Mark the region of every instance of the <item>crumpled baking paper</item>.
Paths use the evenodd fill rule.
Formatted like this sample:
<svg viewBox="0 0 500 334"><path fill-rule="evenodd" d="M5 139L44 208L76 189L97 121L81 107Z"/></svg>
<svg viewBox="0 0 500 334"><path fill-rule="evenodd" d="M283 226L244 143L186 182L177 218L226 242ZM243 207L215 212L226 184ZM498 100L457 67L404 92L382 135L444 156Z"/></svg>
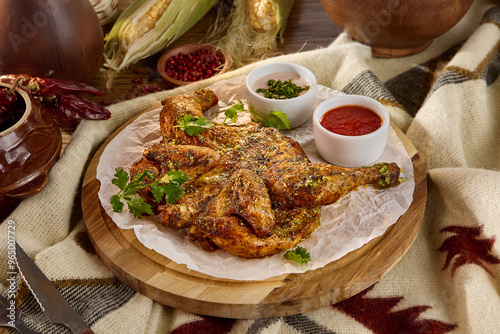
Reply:
<svg viewBox="0 0 500 334"><path fill-rule="evenodd" d="M363 246L371 240L381 235L405 213L411 204L415 187L412 162L397 134L391 127L387 147L378 162L395 162L404 169L402 176L408 180L394 188L382 191L369 187L360 187L342 198L336 203L322 207L321 218L321 226L312 233L310 237L299 245L307 249L312 257L306 269L294 262L286 260L282 253L269 257L257 259L247 259L238 257L221 250L213 252L206 252L196 243L189 241L186 231L170 229L155 223L155 217L144 217L140 220L133 217L128 211L126 207L122 213L113 212L109 199L120 190L110 182L118 166L128 171L132 164L140 159L145 148L160 140L160 131L158 117L161 108L160 104L156 109L144 113L117 135L107 146L101 156L97 169L97 178L101 183L98 195L102 205L114 222L122 229L133 229L139 241L147 247L192 270L218 278L240 280L261 280L289 273L299 273L320 268ZM214 91L219 98L219 105L206 112L206 118L222 121L225 108L241 100L246 106L244 83L245 76L219 82L208 87ZM325 162L316 151L313 137L312 120L296 129L284 131L285 135L291 137L300 144L312 162ZM323 86L318 86L316 105L331 97L344 94ZM238 123L250 121L250 115L245 112L239 114Z"/></svg>

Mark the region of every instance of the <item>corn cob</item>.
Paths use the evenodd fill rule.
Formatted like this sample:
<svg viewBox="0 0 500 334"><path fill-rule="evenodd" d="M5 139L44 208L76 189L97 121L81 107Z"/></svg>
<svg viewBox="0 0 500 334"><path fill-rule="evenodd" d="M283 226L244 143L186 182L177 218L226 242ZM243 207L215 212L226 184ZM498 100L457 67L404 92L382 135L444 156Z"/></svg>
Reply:
<svg viewBox="0 0 500 334"><path fill-rule="evenodd" d="M269 31L276 27L276 14L274 10L272 2L269 0L248 0L248 8L251 26L255 29L261 31Z"/></svg>
<svg viewBox="0 0 500 334"><path fill-rule="evenodd" d="M265 0L248 0L248 7L250 22L251 26L258 31L266 32L267 31L273 31L281 36L285 28L287 19L293 4L294 0L283 0L279 1Z"/></svg>
<svg viewBox="0 0 500 334"><path fill-rule="evenodd" d="M288 17L293 6L294 0L234 0L233 11L229 17L230 23L228 27L222 26L222 29L228 29L216 44L227 52L232 60L234 67L239 67L251 62L265 57L277 52L277 36L281 39L285 30Z"/></svg>
<svg viewBox="0 0 500 334"><path fill-rule="evenodd" d="M215 4L218 0L136 0L128 6L118 18L105 39L106 43L104 47L105 61L104 65L109 69L108 76L108 87L110 86L115 74L139 60L152 55L160 51L180 37L204 16Z"/></svg>

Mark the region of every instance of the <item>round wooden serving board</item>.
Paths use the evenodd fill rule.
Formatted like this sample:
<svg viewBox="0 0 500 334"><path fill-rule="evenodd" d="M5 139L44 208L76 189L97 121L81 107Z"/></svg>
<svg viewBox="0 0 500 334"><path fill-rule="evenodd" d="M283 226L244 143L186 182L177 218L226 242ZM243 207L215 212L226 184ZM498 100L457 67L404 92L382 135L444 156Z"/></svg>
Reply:
<svg viewBox="0 0 500 334"><path fill-rule="evenodd" d="M338 260L318 269L299 274L289 274L258 281L242 281L217 278L188 269L185 265L180 265L149 249L139 242L132 230L121 229L114 223L101 206L98 194L100 183L96 178L96 169L101 155L105 147L121 130L135 119L135 117L116 131L100 148L91 161L83 181L82 196L82 210L85 223L91 240L96 251L106 266L122 281L140 293L166 305L189 312L204 315L229 318L246 319L283 316L307 312L325 307L348 298L371 286L391 270L402 258L413 243L421 227L425 208L427 189L425 170L417 151L410 141L400 130L393 126L412 160L414 168L415 186L412 203L407 212L381 236Z"/></svg>

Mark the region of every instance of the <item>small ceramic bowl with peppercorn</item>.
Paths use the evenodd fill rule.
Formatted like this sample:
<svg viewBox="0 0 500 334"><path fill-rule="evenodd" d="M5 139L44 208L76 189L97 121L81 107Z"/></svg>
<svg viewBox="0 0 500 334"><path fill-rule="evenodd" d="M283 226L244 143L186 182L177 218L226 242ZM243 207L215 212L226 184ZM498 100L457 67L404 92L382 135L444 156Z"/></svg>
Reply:
<svg viewBox="0 0 500 334"><path fill-rule="evenodd" d="M219 48L209 44L186 44L167 51L161 56L157 64L157 71L164 79L177 86L186 85L198 81L210 78L223 73L227 71L230 65L230 58Z"/></svg>
<svg viewBox="0 0 500 334"><path fill-rule="evenodd" d="M294 63L280 62L275 63L269 63L258 67L251 71L246 78L246 93L247 103L254 119L261 117L266 118L275 113L284 113L290 124L290 129L297 128L309 120L313 114L316 97L317 85L317 81L316 77L312 71L305 67Z"/></svg>
<svg viewBox="0 0 500 334"><path fill-rule="evenodd" d="M359 167L373 164L383 153L388 139L390 124L390 118L388 110L379 102L366 96L354 95L344 95L325 100L316 107L313 117L313 131L316 148L321 157L329 163L344 167Z"/></svg>

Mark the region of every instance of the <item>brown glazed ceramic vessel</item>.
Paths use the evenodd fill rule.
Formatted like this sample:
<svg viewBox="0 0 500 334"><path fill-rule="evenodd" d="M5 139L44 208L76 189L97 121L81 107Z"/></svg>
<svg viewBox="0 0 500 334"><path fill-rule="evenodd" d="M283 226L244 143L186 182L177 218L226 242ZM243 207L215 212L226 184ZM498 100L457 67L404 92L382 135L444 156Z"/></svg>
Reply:
<svg viewBox="0 0 500 334"><path fill-rule="evenodd" d="M371 46L373 56L387 58L408 56L420 52L429 46L435 38L445 33L458 23L467 12L472 4L473 0L362 0L320 0L324 9L334 22L337 25L353 38L360 42Z"/></svg>
<svg viewBox="0 0 500 334"><path fill-rule="evenodd" d="M48 181L48 172L59 156L61 150L62 140L61 132L50 115L43 112L41 106L25 92L17 89L18 94L24 99L26 106L25 112L19 121L9 128L0 133L0 208L13 200L22 199L40 192L46 185ZM12 87L8 84L0 83L0 87Z"/></svg>

